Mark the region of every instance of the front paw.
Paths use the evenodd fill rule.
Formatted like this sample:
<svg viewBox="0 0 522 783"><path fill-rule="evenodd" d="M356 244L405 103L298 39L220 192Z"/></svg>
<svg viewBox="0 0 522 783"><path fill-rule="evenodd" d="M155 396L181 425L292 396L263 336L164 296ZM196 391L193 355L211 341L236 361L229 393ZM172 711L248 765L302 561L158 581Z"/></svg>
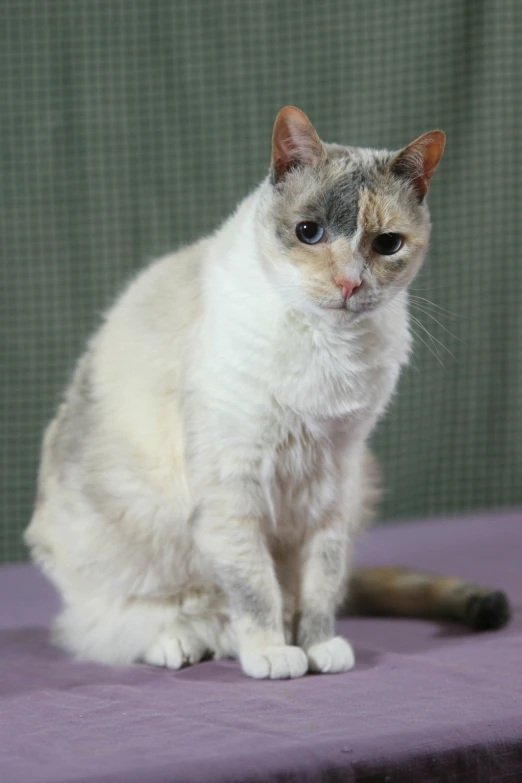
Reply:
<svg viewBox="0 0 522 783"><path fill-rule="evenodd" d="M148 649L143 657L143 661L151 665L177 670L181 668L185 665L199 662L203 657L206 651L205 646L195 637L191 638L187 634L178 633L175 630L161 634L156 640L154 644Z"/></svg>
<svg viewBox="0 0 522 783"><path fill-rule="evenodd" d="M284 679L301 677L307 672L308 668L307 656L301 648L287 645L279 645L265 648L261 650L251 650L241 655L240 659L243 670L246 674L254 678Z"/></svg>
<svg viewBox="0 0 522 783"><path fill-rule="evenodd" d="M330 640L313 645L307 650L309 669L314 672L321 673L339 673L349 671L354 665L355 661L353 649L349 643L341 637L337 636L330 639Z"/></svg>

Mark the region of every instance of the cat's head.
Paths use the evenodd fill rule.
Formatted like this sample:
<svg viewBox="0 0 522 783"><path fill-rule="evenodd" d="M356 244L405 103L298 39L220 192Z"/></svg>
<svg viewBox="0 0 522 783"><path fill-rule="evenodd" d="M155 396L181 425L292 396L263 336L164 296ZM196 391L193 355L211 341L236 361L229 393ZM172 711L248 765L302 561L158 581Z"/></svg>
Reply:
<svg viewBox="0 0 522 783"><path fill-rule="evenodd" d="M265 265L276 288L290 306L330 318L342 319L370 311L389 301L401 289L410 283L421 265L429 240L430 226L426 197L429 184L443 153L445 136L439 129L425 134L398 152L339 146L322 142L307 117L296 107L285 107L278 115L274 128L271 172L262 209L262 242Z"/></svg>

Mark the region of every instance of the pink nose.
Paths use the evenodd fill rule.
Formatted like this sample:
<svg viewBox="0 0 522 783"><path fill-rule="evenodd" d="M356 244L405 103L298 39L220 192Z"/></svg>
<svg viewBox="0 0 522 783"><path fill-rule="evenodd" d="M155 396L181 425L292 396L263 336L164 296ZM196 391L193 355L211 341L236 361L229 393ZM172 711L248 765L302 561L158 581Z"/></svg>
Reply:
<svg viewBox="0 0 522 783"><path fill-rule="evenodd" d="M337 278L336 283L341 289L342 296L344 300L348 299L354 292L360 288L362 282L358 281L344 278Z"/></svg>

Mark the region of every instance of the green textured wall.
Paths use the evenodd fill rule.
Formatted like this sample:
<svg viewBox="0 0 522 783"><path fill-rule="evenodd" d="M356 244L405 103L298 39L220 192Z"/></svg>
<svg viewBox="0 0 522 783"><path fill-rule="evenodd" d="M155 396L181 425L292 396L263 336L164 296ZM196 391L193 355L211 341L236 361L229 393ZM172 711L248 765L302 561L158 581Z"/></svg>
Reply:
<svg viewBox="0 0 522 783"><path fill-rule="evenodd" d="M0 546L4 560L25 557L19 534L30 517L41 432L52 413L75 358L102 311L134 271L156 255L191 240L215 226L264 174L269 161L271 126L278 109L291 102L307 112L325 140L398 148L429 129L441 127L448 133L447 152L432 187L431 204L434 226L431 256L414 292L459 316L415 314L456 357L438 347L444 368L419 339L413 364L403 378L398 395L376 438L388 489L381 513L384 519L522 502L522 331L520 235L520 1L420 0L205 0L68 0L0 1L0 152L0 229L1 493Z"/></svg>

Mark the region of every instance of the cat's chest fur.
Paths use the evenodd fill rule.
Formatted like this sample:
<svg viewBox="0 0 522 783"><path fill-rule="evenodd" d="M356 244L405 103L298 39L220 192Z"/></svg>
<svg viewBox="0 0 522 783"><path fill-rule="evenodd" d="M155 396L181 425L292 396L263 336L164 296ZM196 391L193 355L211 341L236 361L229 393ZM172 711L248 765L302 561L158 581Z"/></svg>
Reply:
<svg viewBox="0 0 522 783"><path fill-rule="evenodd" d="M378 414L393 390L401 365L407 361L410 345L406 302L402 299L393 310L376 313L353 324L320 324L289 313L270 319L257 318L255 303L241 302L238 307L231 297L228 307L212 318L203 330L199 352L196 385L208 392L221 416L237 420L243 430L260 437L273 427L281 434L272 443L283 441L292 431L285 432L285 422L296 422L298 428L307 424L315 432L323 425L327 431L335 421L357 426Z"/></svg>
<svg viewBox="0 0 522 783"><path fill-rule="evenodd" d="M379 315L349 328L322 328L298 318L287 317L269 328L260 321L253 321L251 308L229 306L226 319L213 319L200 353L198 388L205 390L201 411L214 432L214 443L218 449L219 481L239 480L243 485L250 479L258 490L263 515L278 525L295 529L295 520L319 521L327 511L340 504L351 452L354 456L353 466L360 463L362 445L393 391L401 365L406 359L409 342L405 315L391 324Z"/></svg>

